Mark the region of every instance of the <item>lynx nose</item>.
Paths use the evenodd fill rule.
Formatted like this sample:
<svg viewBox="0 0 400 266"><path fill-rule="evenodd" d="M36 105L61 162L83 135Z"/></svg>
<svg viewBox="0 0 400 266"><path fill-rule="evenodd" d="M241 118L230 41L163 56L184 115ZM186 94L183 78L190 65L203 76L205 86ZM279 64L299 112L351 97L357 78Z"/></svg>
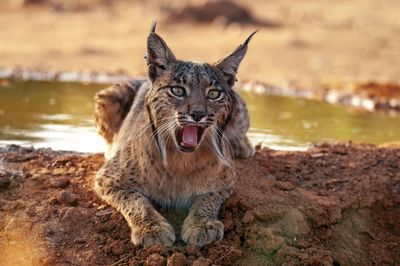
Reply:
<svg viewBox="0 0 400 266"><path fill-rule="evenodd" d="M206 113L203 111L194 111L190 113L191 116L195 122L199 122L202 118L206 116Z"/></svg>

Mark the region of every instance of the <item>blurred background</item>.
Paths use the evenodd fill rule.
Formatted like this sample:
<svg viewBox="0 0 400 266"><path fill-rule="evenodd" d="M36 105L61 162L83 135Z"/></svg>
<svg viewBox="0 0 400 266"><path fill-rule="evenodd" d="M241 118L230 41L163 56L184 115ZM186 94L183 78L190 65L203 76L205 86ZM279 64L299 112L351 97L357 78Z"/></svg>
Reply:
<svg viewBox="0 0 400 266"><path fill-rule="evenodd" d="M400 2L396 0L342 0L334 1L312 0L260 0L184 1L96 0L2 0L0 6L0 24L3 28L0 32L0 67L16 66L66 70L89 70L124 71L133 75L145 74L145 63L143 59L146 39L152 20L158 20L158 31L166 40L178 57L213 62L224 56L238 45L255 29L260 29L240 70L240 79L267 81L277 85L295 80L301 82L311 81L326 82L375 80L380 81L400 81L399 59L400 43Z"/></svg>
<svg viewBox="0 0 400 266"><path fill-rule="evenodd" d="M385 100L397 107L399 103L400 62L400 0L342 0L334 1L312 0L255 0L251 1L235 0L168 1L164 0L145 1L133 0L2 0L0 4L0 69L34 69L40 71L85 71L124 74L130 76L142 76L146 74L146 65L144 59L146 40L152 20L158 20L158 32L166 41L178 58L212 62L219 60L235 49L253 30L259 29L239 70L239 81L260 81L280 87L314 88L321 91L331 88L372 81L378 84L392 84L391 94ZM94 132L92 114L92 99L95 92L106 86L81 83L24 82L3 78L0 87L0 145L13 143L85 151L101 151L104 145ZM379 144L400 140L398 111L390 112L375 112L350 109L314 101L265 95L261 97L242 92L248 102L252 117L252 129L250 133L255 143L261 142L271 147L286 149L303 149L312 142L345 140L364 141ZM81 147L82 134L87 134L94 143ZM383 86L377 86L365 94L369 97Z"/></svg>

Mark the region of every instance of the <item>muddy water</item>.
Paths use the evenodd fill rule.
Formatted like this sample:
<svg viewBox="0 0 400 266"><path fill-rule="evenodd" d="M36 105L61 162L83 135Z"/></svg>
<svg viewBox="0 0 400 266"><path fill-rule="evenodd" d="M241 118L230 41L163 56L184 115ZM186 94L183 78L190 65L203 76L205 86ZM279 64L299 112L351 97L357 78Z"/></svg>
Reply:
<svg viewBox="0 0 400 266"><path fill-rule="evenodd" d="M77 83L21 82L8 82L2 81L0 87L0 145L13 143L38 147L50 147L58 149L92 152L102 151L104 147L103 141L94 131L92 114L93 110L93 95L106 85L89 85ZM311 143L325 141L350 140L368 142L376 144L400 140L400 116L393 116L383 113L370 113L362 111L352 111L342 107L314 101L273 96L261 96L242 93L248 104L251 117L251 130L249 134L255 144L262 142L266 146L277 149L295 150L304 149Z"/></svg>

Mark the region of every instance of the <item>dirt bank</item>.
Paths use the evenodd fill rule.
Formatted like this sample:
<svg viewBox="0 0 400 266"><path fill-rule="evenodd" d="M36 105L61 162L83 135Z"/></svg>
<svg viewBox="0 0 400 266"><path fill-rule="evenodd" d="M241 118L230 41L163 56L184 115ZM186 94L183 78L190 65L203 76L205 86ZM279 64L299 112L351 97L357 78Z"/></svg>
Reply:
<svg viewBox="0 0 400 266"><path fill-rule="evenodd" d="M306 152L282 152L265 149L259 150L254 158L235 161L239 178L235 194L221 210L220 217L225 223L225 239L201 249L186 246L179 240L173 248L157 246L144 249L131 245L129 228L121 216L98 199L91 189L93 175L103 162L103 156L99 154L82 154L41 149L36 150L11 146L0 149L0 213L0 265L27 265L30 261L35 265L164 265L232 265L400 265L400 149L388 148L379 148L369 145L337 144L317 146ZM184 216L182 212L170 210L162 210L178 228Z"/></svg>

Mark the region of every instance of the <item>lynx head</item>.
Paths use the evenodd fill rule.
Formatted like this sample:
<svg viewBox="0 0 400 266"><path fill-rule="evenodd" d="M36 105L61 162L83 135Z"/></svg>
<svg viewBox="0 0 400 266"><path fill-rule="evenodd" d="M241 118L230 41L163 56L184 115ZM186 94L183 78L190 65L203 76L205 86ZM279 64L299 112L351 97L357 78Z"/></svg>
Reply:
<svg viewBox="0 0 400 266"><path fill-rule="evenodd" d="M147 56L148 74L152 85L146 97L146 105L155 138L162 157L165 156L167 142L173 142L175 147L182 152L194 152L204 141L212 144L218 157L223 158L224 154L222 145L224 131L229 122L235 107L235 97L232 87L235 82L239 65L246 53L248 44L255 32L250 35L235 51L225 58L214 64L201 63L178 60L162 38L156 33L154 24L147 41Z"/></svg>

